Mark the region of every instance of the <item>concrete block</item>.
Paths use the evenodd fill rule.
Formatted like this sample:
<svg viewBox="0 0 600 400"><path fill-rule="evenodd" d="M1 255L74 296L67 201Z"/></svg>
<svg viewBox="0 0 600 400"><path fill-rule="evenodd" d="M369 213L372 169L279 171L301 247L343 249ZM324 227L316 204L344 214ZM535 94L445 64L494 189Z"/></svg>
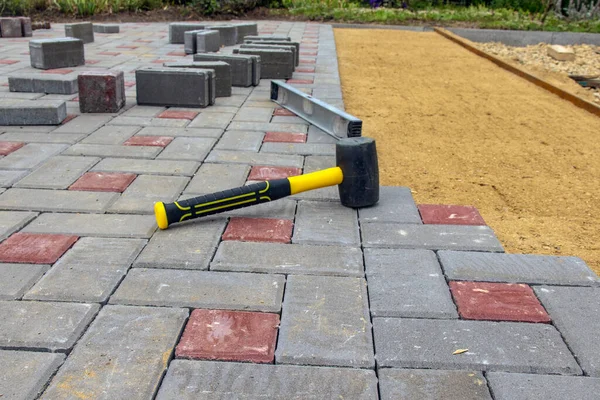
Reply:
<svg viewBox="0 0 600 400"><path fill-rule="evenodd" d="M84 144L79 144L79 143L72 146L62 153L69 156L76 155L87 156L108 157L133 158L153 158L163 149L158 146L134 146L112 145Z"/></svg>
<svg viewBox="0 0 600 400"><path fill-rule="evenodd" d="M6 38L15 38L23 36L22 24L20 18L0 18L0 36Z"/></svg>
<svg viewBox="0 0 600 400"><path fill-rule="evenodd" d="M28 223L35 218L39 214L31 212L0 211L0 240L3 240L19 230Z"/></svg>
<svg viewBox="0 0 600 400"><path fill-rule="evenodd" d="M99 304L84 304L41 302L28 302L0 301L0 316L3 322L0 326L0 345L4 348L23 349L42 349L53 352L65 352L70 350L99 310Z"/></svg>
<svg viewBox="0 0 600 400"><path fill-rule="evenodd" d="M586 264L583 260L576 257L517 254L498 254L474 252L439 251L438 255L444 271L450 280L459 280L499 282L584 286L596 286L600 285L600 279Z"/></svg>
<svg viewBox="0 0 600 400"><path fill-rule="evenodd" d="M0 187L10 187L12 184L20 179L30 171L24 170L0 170Z"/></svg>
<svg viewBox="0 0 600 400"><path fill-rule="evenodd" d="M395 248L411 248L437 250L450 250L496 252L503 252L502 246L492 230L486 226L437 225L428 225L366 222L361 225L364 247Z"/></svg>
<svg viewBox="0 0 600 400"><path fill-rule="evenodd" d="M14 185L14 187L26 188L49 189L66 189L79 178L79 177L100 160L99 158L91 157L78 157L56 156L50 159L37 169Z"/></svg>
<svg viewBox="0 0 600 400"><path fill-rule="evenodd" d="M253 132L231 131L226 131L221 138L215 147L216 149L227 150L249 151L253 151L257 152L261 147L264 135L262 132Z"/></svg>
<svg viewBox="0 0 600 400"><path fill-rule="evenodd" d="M215 74L215 97L229 97L232 93L232 69L230 64L220 61L197 61L199 62L185 63L165 63L164 67L181 68L197 68L214 70Z"/></svg>
<svg viewBox="0 0 600 400"><path fill-rule="evenodd" d="M152 398L157 390L172 354L188 314L188 310L132 307L106 306L102 310L51 382L41 398L45 400L71 397L73 393L83 393L91 398L114 398L143 399Z"/></svg>
<svg viewBox="0 0 600 400"><path fill-rule="evenodd" d="M186 194L202 195L217 192L236 187L242 186L246 180L250 169L248 165L232 164L221 164L203 163L186 188L184 192Z"/></svg>
<svg viewBox="0 0 600 400"><path fill-rule="evenodd" d="M284 275L252 274L202 271L151 269L133 268L126 277L110 300L110 304L141 305L219 309L271 312L280 312L285 280Z"/></svg>
<svg viewBox="0 0 600 400"><path fill-rule="evenodd" d="M521 374L498 372L491 372L486 375L490 387L494 394L494 399L499 400L524 400L531 399L560 400L566 399L593 400L597 398L597 395L600 390L600 379L596 378L569 376L526 374Z"/></svg>
<svg viewBox="0 0 600 400"><path fill-rule="evenodd" d="M86 237L80 239L44 276L39 282L28 291L24 298L30 300L104 303L125 275L130 265L146 243L143 239L114 239Z"/></svg>
<svg viewBox="0 0 600 400"><path fill-rule="evenodd" d="M373 370L284 365L267 365L243 363L204 361L174 360L170 365L157 396L156 400L190 400L200 398L204 396L218 398L243 398L248 400L264 398L301 399L344 399L367 400L377 398L377 379ZM206 380L207 376L215 376L220 378Z"/></svg>
<svg viewBox="0 0 600 400"><path fill-rule="evenodd" d="M193 107L207 107L211 102L211 96L210 89L211 81L210 76L206 71L193 68L158 68L146 67L141 69L136 70L136 82L137 104L143 105Z"/></svg>
<svg viewBox="0 0 600 400"><path fill-rule="evenodd" d="M214 30L219 32L221 46L233 46L237 44L238 40L238 36L237 27L233 25L214 25L210 26L206 26L208 30Z"/></svg>
<svg viewBox="0 0 600 400"><path fill-rule="evenodd" d="M61 75L58 76L9 76L8 80L9 86L9 91L14 92L44 93L49 94L72 94L78 92L77 76Z"/></svg>
<svg viewBox="0 0 600 400"><path fill-rule="evenodd" d="M494 371L580 375L581 370L557 331L552 325L509 322L388 318L373 318L373 327L378 365L382 367L391 367L437 369L463 369L482 371ZM461 354L452 354L458 349L469 349Z"/></svg>
<svg viewBox="0 0 600 400"><path fill-rule="evenodd" d="M290 45L278 44L263 44L260 42L256 43L250 43L242 44L239 48L260 49L279 49L293 52L294 66L299 66L299 45L297 46L291 45L292 42L289 41ZM280 43L286 43L285 41Z"/></svg>
<svg viewBox="0 0 600 400"><path fill-rule="evenodd" d="M204 24L194 23L179 22L169 23L169 44L184 44L184 36L185 32L189 31L198 30L202 30L206 27Z"/></svg>
<svg viewBox="0 0 600 400"><path fill-rule="evenodd" d="M125 106L126 100L125 96L124 75L123 71L115 71L97 72L90 71L82 72L78 77L79 101L80 113L115 113Z"/></svg>
<svg viewBox="0 0 600 400"><path fill-rule="evenodd" d="M550 45L547 49L547 54L556 60L561 61L575 61L575 54L573 50L560 45Z"/></svg>
<svg viewBox="0 0 600 400"><path fill-rule="evenodd" d="M199 61L199 62L210 61L221 61L231 65L232 86L248 87L253 85L253 58L239 55L229 55L200 53L194 55L194 62Z"/></svg>
<svg viewBox="0 0 600 400"><path fill-rule="evenodd" d="M296 49L296 53L298 60L299 58L300 48L300 44L301 43L288 40L244 40L244 43L251 44L275 45L280 46L278 45L289 46L294 46Z"/></svg>
<svg viewBox="0 0 600 400"><path fill-rule="evenodd" d="M248 36L254 36L258 35L258 28L257 23L236 23L235 25L237 29L237 44L244 43L245 37Z"/></svg>
<svg viewBox="0 0 600 400"><path fill-rule="evenodd" d="M196 49L196 34L203 31L204 30L195 30L193 31L186 31L184 34L184 52L187 54L194 54L197 52Z"/></svg>
<svg viewBox="0 0 600 400"><path fill-rule="evenodd" d="M53 38L51 39L38 39L29 41L30 59L32 67L40 69L51 69L84 65L85 64L84 49L84 45L82 40L74 38Z"/></svg>
<svg viewBox="0 0 600 400"><path fill-rule="evenodd" d="M94 42L94 31L93 26L91 22L83 22L77 23L65 24L65 37L71 37L76 38L82 40L84 44Z"/></svg>
<svg viewBox="0 0 600 400"><path fill-rule="evenodd" d="M195 118L187 127L194 128L215 128L226 129L229 125L234 115L233 113L224 112L220 113L203 113Z"/></svg>
<svg viewBox="0 0 600 400"><path fill-rule="evenodd" d="M244 37L244 40L257 41L291 41L291 39L289 36L279 35L248 35Z"/></svg>
<svg viewBox="0 0 600 400"><path fill-rule="evenodd" d="M198 32L195 36L195 53L199 53L218 52L221 47L221 32L214 30L207 30Z"/></svg>
<svg viewBox="0 0 600 400"><path fill-rule="evenodd" d="M192 161L153 160L141 159L105 158L92 169L92 171L113 172L126 172L138 174L163 175L172 175L193 176L199 166L199 163Z"/></svg>
<svg viewBox="0 0 600 400"><path fill-rule="evenodd" d="M234 49L234 55L254 55L260 57L261 68L260 77L262 79L287 79L292 78L295 62L293 53L290 51L275 49L265 49L241 48L239 49Z"/></svg>
<svg viewBox="0 0 600 400"><path fill-rule="evenodd" d="M79 236L135 238L150 238L157 228L154 216L144 215L119 215L117 219L114 215L98 214L54 213L46 213L41 215L24 228L22 232L39 233L74 234Z"/></svg>
<svg viewBox="0 0 600 400"><path fill-rule="evenodd" d="M12 153L0 159L0 170L20 170L33 169L51 157L65 150L69 146L65 144L49 144L29 143Z"/></svg>
<svg viewBox="0 0 600 400"><path fill-rule="evenodd" d="M32 37L32 25L31 18L27 17L17 17L21 20L22 34L23 37Z"/></svg>
<svg viewBox="0 0 600 400"><path fill-rule="evenodd" d="M210 266L211 270L268 273L345 276L363 277L364 273L363 268L362 253L359 247L305 245L244 242L230 241L222 241Z"/></svg>
<svg viewBox="0 0 600 400"><path fill-rule="evenodd" d="M66 102L62 100L26 100L0 99L0 125L15 125L19 126L26 125L58 125L67 117Z"/></svg>
<svg viewBox="0 0 600 400"><path fill-rule="evenodd" d="M374 206L358 209L359 219L361 223L366 222L388 222L405 223L422 224L421 218L410 189L405 187L380 186L379 199L378 203Z"/></svg>
<svg viewBox="0 0 600 400"><path fill-rule="evenodd" d="M157 160L184 160L203 161L215 144L216 140L212 138L195 138L177 137L158 155Z"/></svg>
<svg viewBox="0 0 600 400"><path fill-rule="evenodd" d="M189 269L206 270L216 250L222 234L225 228L226 222L224 218L205 220L200 223L181 224L177 229L161 231L156 233L135 262L134 268ZM165 257L165 252L169 253L169 257Z"/></svg>
<svg viewBox="0 0 600 400"><path fill-rule="evenodd" d="M377 249L365 249L365 267L370 289L369 294L371 314L375 317L443 318L459 318L443 274L434 252L427 250Z"/></svg>
<svg viewBox="0 0 600 400"><path fill-rule="evenodd" d="M265 153L260 153L241 151L219 150L212 150L204 161L212 163L244 164L249 165L282 166L296 167L301 168L303 163L303 157L295 155L284 155Z"/></svg>
<svg viewBox="0 0 600 400"><path fill-rule="evenodd" d="M89 192L81 191L51 190L13 188L8 190L0 195L0 207L9 210L47 211L52 212L104 212L108 207L120 194L114 193Z"/></svg>
<svg viewBox="0 0 600 400"><path fill-rule="evenodd" d="M57 128L51 133L76 133L80 134L83 133L88 134L94 132L105 125L107 123L111 121L114 117L110 115L81 115L73 120Z"/></svg>
<svg viewBox="0 0 600 400"><path fill-rule="evenodd" d="M121 144L140 130L140 127L130 126L107 126L99 129L85 138L79 143L86 144L117 145Z"/></svg>
<svg viewBox="0 0 600 400"><path fill-rule="evenodd" d="M373 368L375 364L365 280L361 278L289 275L286 287L286 294L283 306L278 343L275 355L277 364L293 364L339 366L359 368Z"/></svg>
<svg viewBox="0 0 600 400"><path fill-rule="evenodd" d="M96 33L101 33L108 34L119 33L120 31L120 26L117 24L93 24L93 31Z"/></svg>
<svg viewBox="0 0 600 400"><path fill-rule="evenodd" d="M65 355L61 354L57 354L23 351L12 351L0 350L0 371L2 371L2 377L0 380L0 393L6 399L21 400L36 399L43 390L50 379L65 359Z"/></svg>
<svg viewBox="0 0 600 400"><path fill-rule="evenodd" d="M113 203L107 212L135 214L154 214L154 204L159 201L170 202L176 200L189 181L189 177L159 176L142 175L137 177L133 183L124 191L120 198Z"/></svg>
<svg viewBox="0 0 600 400"><path fill-rule="evenodd" d="M407 369L393 369L385 368L378 371L379 382L381 395L381 400L409 399L436 399L459 400L493 400L486 384L486 380L481 372L467 371L429 370Z"/></svg>
<svg viewBox="0 0 600 400"><path fill-rule="evenodd" d="M585 288L546 286L542 287L538 286L534 288L536 294L548 312L578 361L585 374L589 376L600 377L600 345L594 340L600 327L600 288Z"/></svg>
<svg viewBox="0 0 600 400"><path fill-rule="evenodd" d="M0 282L0 300L20 300L23 294L27 291L40 279L49 268L49 265L29 264L18 264L0 263L0 272L3 278ZM2 382L0 379L0 387ZM0 393L3 393L1 389Z"/></svg>
<svg viewBox="0 0 600 400"><path fill-rule="evenodd" d="M302 244L321 244L360 245L360 238L356 210L345 207L338 203L299 201L298 206L293 237L291 242Z"/></svg>

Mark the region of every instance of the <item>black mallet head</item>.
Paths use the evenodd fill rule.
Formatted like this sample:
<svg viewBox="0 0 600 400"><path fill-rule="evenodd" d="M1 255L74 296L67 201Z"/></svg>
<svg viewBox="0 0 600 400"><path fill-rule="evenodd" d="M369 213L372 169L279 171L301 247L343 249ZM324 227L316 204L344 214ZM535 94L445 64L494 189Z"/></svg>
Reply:
<svg viewBox="0 0 600 400"><path fill-rule="evenodd" d="M355 208L366 207L374 205L379 201L379 180L378 163L375 140L367 137L357 137L355 138L345 138L336 142L336 164L342 170L343 176L343 180L339 186L339 194L341 202L344 206Z"/></svg>

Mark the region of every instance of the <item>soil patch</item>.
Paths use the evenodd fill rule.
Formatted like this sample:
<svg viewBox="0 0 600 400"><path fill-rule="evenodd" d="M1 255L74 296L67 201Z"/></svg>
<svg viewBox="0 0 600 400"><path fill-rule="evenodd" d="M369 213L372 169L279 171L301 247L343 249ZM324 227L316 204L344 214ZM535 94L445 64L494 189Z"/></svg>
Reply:
<svg viewBox="0 0 600 400"><path fill-rule="evenodd" d="M363 120L363 134L377 139L381 184L410 187L417 203L475 205L509 253L572 255L581 257L599 274L600 269L600 118L595 116L501 68L435 33L421 33L401 31L335 29L335 35L344 100L347 111Z"/></svg>

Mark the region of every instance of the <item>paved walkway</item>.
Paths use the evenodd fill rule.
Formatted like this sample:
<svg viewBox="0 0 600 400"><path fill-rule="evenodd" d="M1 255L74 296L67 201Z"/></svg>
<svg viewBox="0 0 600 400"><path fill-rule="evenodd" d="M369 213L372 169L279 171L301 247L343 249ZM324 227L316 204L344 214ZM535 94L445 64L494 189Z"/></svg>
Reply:
<svg viewBox="0 0 600 400"><path fill-rule="evenodd" d="M154 201L171 201L264 179L334 166L334 144L328 136L269 102L269 82L265 80L256 88L234 88L232 95L203 110L135 106L135 68L184 59L183 45L167 45L167 24L123 24L119 35L96 35L96 42L86 45L87 65L72 70L107 68L125 71L127 106L120 114L79 115L76 96L43 96L68 100L71 120L57 127L0 127L0 331L0 395L3 399L232 399L245 398L314 399L594 399L600 391L600 293L598 277L579 258L505 254L495 235L473 208L416 205L407 187L383 187L378 206L358 211L341 207L334 187L157 231L152 210ZM300 64L291 83L332 104L343 107L331 26L299 23L260 22L260 33L288 34L302 43ZM42 73L29 67L26 39L0 39L0 85L14 72ZM6 85L0 87L0 98L31 99L41 95L9 92ZM34 38L63 36L63 26L56 24L51 31L34 31Z"/></svg>

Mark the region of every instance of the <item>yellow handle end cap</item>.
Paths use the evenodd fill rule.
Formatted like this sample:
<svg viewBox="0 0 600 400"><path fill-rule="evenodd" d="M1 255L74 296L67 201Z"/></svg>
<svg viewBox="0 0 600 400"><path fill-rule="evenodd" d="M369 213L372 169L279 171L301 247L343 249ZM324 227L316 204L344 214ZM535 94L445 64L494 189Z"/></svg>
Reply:
<svg viewBox="0 0 600 400"><path fill-rule="evenodd" d="M168 228L168 224L169 225L165 206L163 202L157 202L154 206L154 210L157 223L158 227L163 230Z"/></svg>

